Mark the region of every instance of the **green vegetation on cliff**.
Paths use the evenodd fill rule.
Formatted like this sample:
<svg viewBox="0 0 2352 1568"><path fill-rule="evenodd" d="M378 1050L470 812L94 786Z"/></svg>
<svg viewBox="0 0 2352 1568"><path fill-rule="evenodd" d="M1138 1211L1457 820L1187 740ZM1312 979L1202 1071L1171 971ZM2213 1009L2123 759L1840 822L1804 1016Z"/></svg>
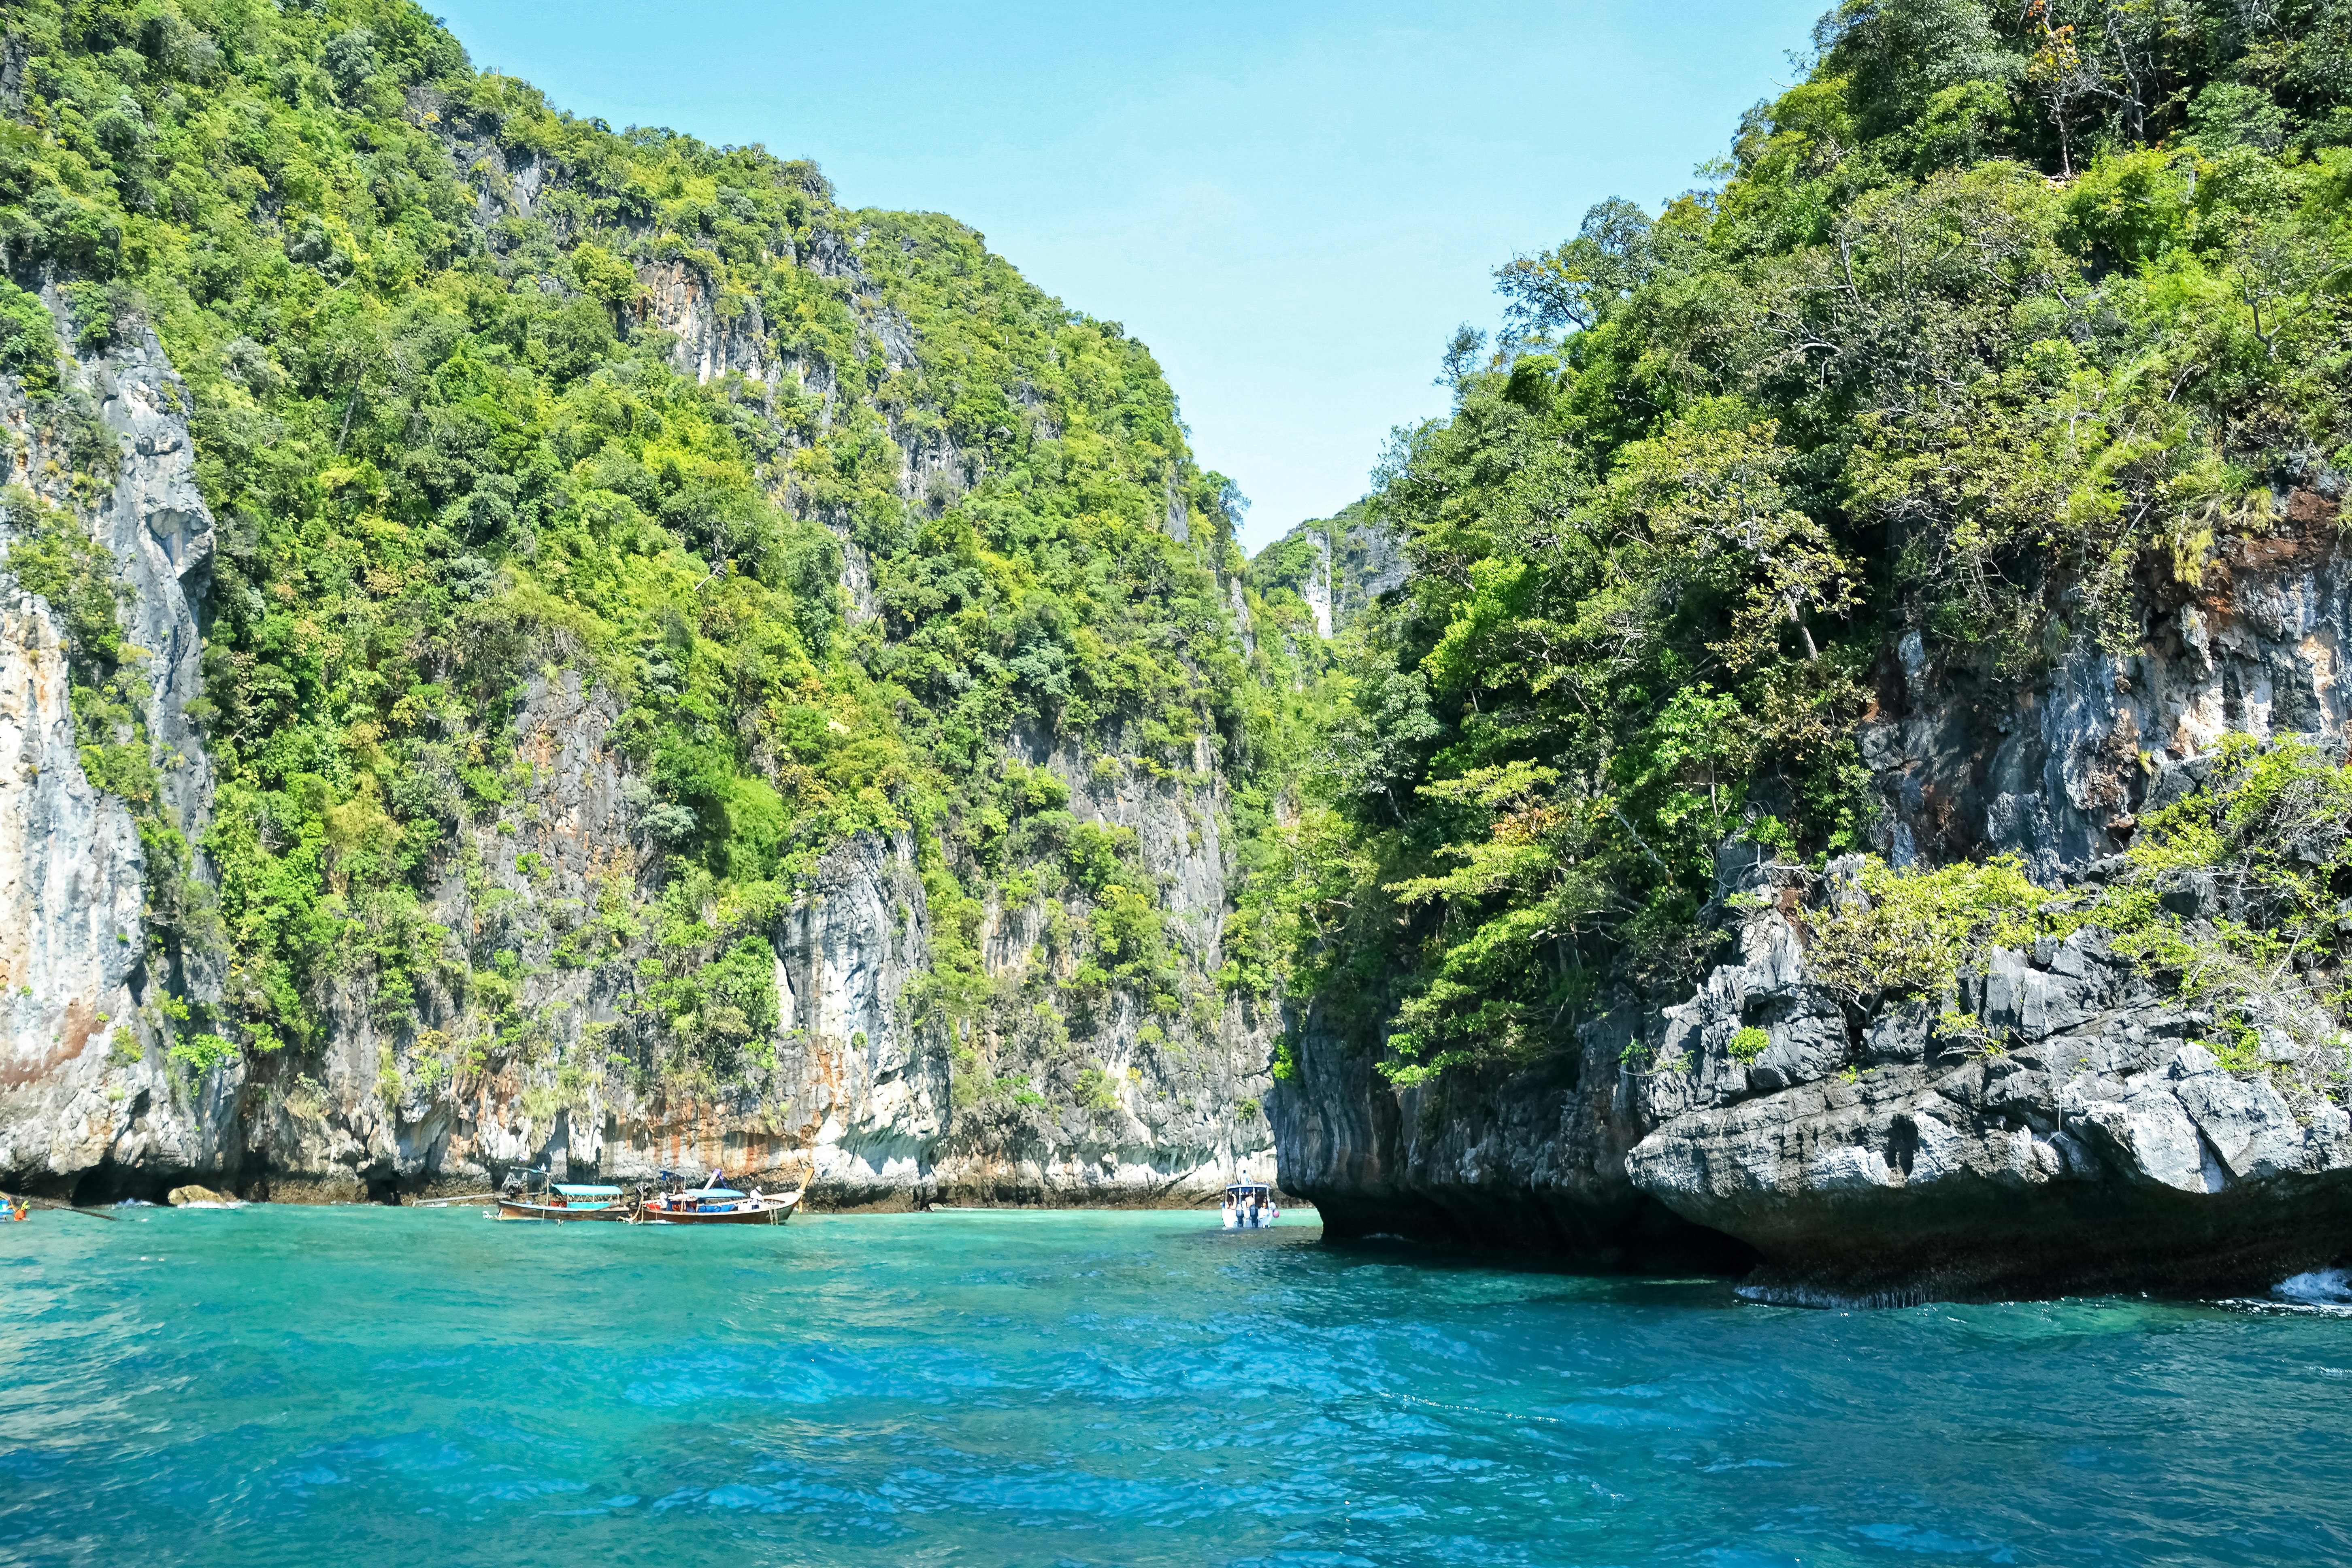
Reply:
<svg viewBox="0 0 2352 1568"><path fill-rule="evenodd" d="M225 996L171 1000L183 1060L316 1046L331 996L354 997L395 1036L413 1030L426 986L479 1022L467 1047L477 1066L525 1038L516 951L430 919L433 889L473 871L463 826L494 820L520 783L507 718L559 666L614 694L641 822L668 858L657 901L641 907L624 880L564 933L551 962L589 966L649 933L660 956L637 976L638 1068L723 1078L775 1020L758 932L827 847L861 829L913 835L932 900L935 1006L969 1010L982 984L974 945L982 888L1019 865L1078 889L1086 847L1053 790L995 762L1014 730L1084 738L1092 755L1163 775L1245 750L1253 719L1221 573L1234 565L1229 485L1192 463L1171 392L1140 343L1035 291L974 232L943 216L842 209L811 164L561 114L525 83L474 71L447 31L402 0L33 0L8 9L0 43L0 359L52 431L96 430L92 404L58 365L153 329L190 388L200 483L216 519L200 718L220 781L205 852L218 876L217 909L189 910L174 939L212 950ZM1096 978L1159 993L1175 984L1151 944L1150 879L1129 876L1092 928ZM686 374L663 313L681 299L776 374ZM75 469L17 477L58 500L110 484L115 454L102 438L76 447ZM868 605L845 600L845 552L871 573Z"/></svg>
<svg viewBox="0 0 2352 1568"><path fill-rule="evenodd" d="M1810 916L1809 967L1816 982L1856 1003L1876 998L1948 1000L1964 968L1995 944L2015 952L2091 927L2187 1005L2206 1010L2213 1025L2204 1042L2231 1071L2268 1072L2284 1084L2342 1089L2352 1077L2352 1035L2343 1027L2352 999L2323 968L2337 949L2346 889L2352 887L2352 770L2295 736L2267 744L2234 732L2198 766L2197 786L2174 802L2142 813L2127 851L2097 884L2063 892L2036 886L2014 855L1897 870L1873 855ZM1965 1014L1947 1013L1946 1031L1997 1055L2008 1042Z"/></svg>
<svg viewBox="0 0 2352 1568"><path fill-rule="evenodd" d="M1408 581L1342 635L1313 797L1286 842L1292 877L1255 886L1243 918L1335 1027L1368 1041L1387 1033L1386 1071L1408 1082L1457 1062L1526 1057L1560 1045L1606 977L1680 985L1706 959L1717 846L1736 831L1787 853L1842 852L1868 843L1875 807L1853 736L1875 695L1879 660L1906 631L1995 690L2027 684L2079 641L2135 644L2142 584L2197 584L2219 537L2272 530L2274 495L2352 466L2352 8L2336 0L2253 7L2178 0L1850 0L1821 23L1806 79L1747 118L1713 184L1649 214L1622 201L1594 207L1573 239L1499 268L1508 325L1494 350L1466 327L1447 355L1453 413L1398 435L1370 501L1410 562Z"/></svg>

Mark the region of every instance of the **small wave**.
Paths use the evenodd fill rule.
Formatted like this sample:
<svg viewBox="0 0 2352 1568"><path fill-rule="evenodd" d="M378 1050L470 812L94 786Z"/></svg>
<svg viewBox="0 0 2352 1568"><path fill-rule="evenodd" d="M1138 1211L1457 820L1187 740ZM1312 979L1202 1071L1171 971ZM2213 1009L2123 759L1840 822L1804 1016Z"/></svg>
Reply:
<svg viewBox="0 0 2352 1568"><path fill-rule="evenodd" d="M2291 1277L2273 1288L2272 1295L2279 1300L2309 1305L2352 1306L2352 1271L2337 1268L2303 1272Z"/></svg>
<svg viewBox="0 0 2352 1568"><path fill-rule="evenodd" d="M1999 1542L1955 1537L1932 1530L1903 1523L1881 1523L1857 1527L1853 1532L1882 1545L1902 1551L1948 1558L1961 1555L1990 1556L1991 1561L2001 1563L2014 1561L2013 1550Z"/></svg>
<svg viewBox="0 0 2352 1568"><path fill-rule="evenodd" d="M1932 1299L1927 1292L1915 1289L1847 1294L1803 1285L1743 1284L1734 1287L1734 1294L1742 1300L1754 1304L1837 1310L1872 1310L1925 1306Z"/></svg>
<svg viewBox="0 0 2352 1568"><path fill-rule="evenodd" d="M2339 1318L2352 1317L2352 1270L2337 1268L2307 1271L2292 1276L2277 1284L2267 1297L2226 1299L2214 1304L2222 1308L2258 1314Z"/></svg>
<svg viewBox="0 0 2352 1568"><path fill-rule="evenodd" d="M2235 1298L2218 1300L2210 1304L2221 1309L2264 1316L2315 1317L2335 1319L2352 1319L2352 1303L2321 1303L2281 1300L2270 1298Z"/></svg>

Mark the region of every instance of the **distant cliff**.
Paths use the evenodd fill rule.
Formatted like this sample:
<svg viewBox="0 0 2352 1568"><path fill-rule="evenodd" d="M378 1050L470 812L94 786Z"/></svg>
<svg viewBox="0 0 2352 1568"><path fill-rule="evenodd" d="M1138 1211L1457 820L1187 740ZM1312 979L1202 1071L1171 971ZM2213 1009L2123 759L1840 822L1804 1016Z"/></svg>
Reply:
<svg viewBox="0 0 2352 1568"><path fill-rule="evenodd" d="M1319 637L1333 637L1382 594L1403 584L1406 567L1395 535L1369 500L1359 500L1331 518L1301 522L1251 559L1248 574L1251 584L1261 595L1287 591L1307 605Z"/></svg>

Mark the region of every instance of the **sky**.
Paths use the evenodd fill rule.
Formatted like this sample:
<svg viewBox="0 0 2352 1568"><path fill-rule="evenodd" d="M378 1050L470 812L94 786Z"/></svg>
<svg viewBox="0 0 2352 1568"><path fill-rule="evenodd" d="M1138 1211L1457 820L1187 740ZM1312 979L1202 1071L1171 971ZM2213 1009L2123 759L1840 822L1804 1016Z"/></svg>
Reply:
<svg viewBox="0 0 2352 1568"><path fill-rule="evenodd" d="M1569 237L1591 204L1619 195L1650 208L1696 183L1696 165L1725 151L1743 109L1785 86L1823 0L1559 0L1554 3L1085 5L676 1L657 5L583 0L437 0L475 63L531 80L562 110L817 160L845 205L951 213L1067 306L1120 323L1151 347L1179 398L1198 461L1232 478L1252 502L1243 534L1252 550L1364 494L1391 428L1445 412L1437 363L1456 323L1497 324L1493 268Z"/></svg>

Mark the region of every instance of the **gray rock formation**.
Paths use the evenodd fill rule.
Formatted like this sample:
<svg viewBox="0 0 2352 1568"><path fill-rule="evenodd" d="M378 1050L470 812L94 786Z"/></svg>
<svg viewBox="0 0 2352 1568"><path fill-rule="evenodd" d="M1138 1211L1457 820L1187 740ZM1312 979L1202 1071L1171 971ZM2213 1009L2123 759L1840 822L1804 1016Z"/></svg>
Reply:
<svg viewBox="0 0 2352 1568"><path fill-rule="evenodd" d="M2001 851L2016 852L2044 883L2124 847L2148 769L2208 751L2222 732L2337 734L2352 717L2352 692L2336 650L2352 644L2352 561L2338 538L2339 479L2323 472L2278 500L2279 534L2267 539L2226 541L2194 587L2167 581L2147 594L2145 641L2126 658L2081 642L2042 686L2021 700L1979 686L1963 648L1948 660L1916 631L1901 633L1881 665L1878 704L1858 738L1888 806L1879 848L1897 864Z"/></svg>
<svg viewBox="0 0 2352 1568"><path fill-rule="evenodd" d="M1332 1237L1394 1237L1540 1253L1595 1271L1745 1268L1754 1256L1736 1240L1685 1219L1628 1180L1624 1162L1646 1128L1632 1098L1621 1090L1629 1016L1613 1016L1580 1031L1578 1049L1527 1070L1452 1074L1440 1083L1396 1090L1379 1079L1369 1052L1350 1052L1310 1017L1297 1052L1297 1074L1278 1086L1271 1102L1281 1185L1315 1202Z"/></svg>
<svg viewBox="0 0 2352 1568"><path fill-rule="evenodd" d="M2032 954L1993 949L1954 1001L1984 1032L1946 1030L1924 1003L1871 1016L1853 1037L1834 1000L1808 984L1796 930L1774 910L1747 923L1745 963L1718 969L1697 998L1667 1011L1660 1057L1634 1079L1650 1131L1626 1158L1627 1179L1686 1218L1738 1238L1766 1259L1746 1288L1768 1299L1890 1302L2134 1288L2194 1294L2242 1291L2336 1260L2352 1218L2352 1116L2315 1093L2285 1093L2272 1076L2226 1074L2197 1038L2214 1025L2210 1015L2182 1009L2088 928ZM1735 1034L1761 1026L1770 1044L1750 1062L1731 1056Z"/></svg>
<svg viewBox="0 0 2352 1568"><path fill-rule="evenodd" d="M184 961L183 994L216 997L220 980L201 951L172 954L149 942L147 854L131 810L88 782L73 726L64 631L51 608L16 582L0 555L0 1171L69 1184L90 1173L138 1168L156 1176L234 1167L239 1153L234 1120L240 1076L234 1068L194 1082L163 1054L167 1036L156 1010L171 963ZM148 688L142 715L158 777L157 817L194 843L210 815L211 771L184 709L201 692L195 613L212 549L212 521L196 489L184 387L150 331L71 369L64 407L90 416L117 451L115 485L94 507L76 505L68 431L36 418L15 378L0 377L0 420L14 437L16 472L8 476L110 550L129 595L127 669ZM0 548L27 536L29 519L13 514L0 526Z"/></svg>
<svg viewBox="0 0 2352 1568"><path fill-rule="evenodd" d="M1253 563L1253 576L1262 593L1286 587L1307 602L1320 637L1332 637L1385 592L1402 584L1407 568L1398 540L1368 501L1358 501L1330 519L1304 521L1262 551Z"/></svg>

